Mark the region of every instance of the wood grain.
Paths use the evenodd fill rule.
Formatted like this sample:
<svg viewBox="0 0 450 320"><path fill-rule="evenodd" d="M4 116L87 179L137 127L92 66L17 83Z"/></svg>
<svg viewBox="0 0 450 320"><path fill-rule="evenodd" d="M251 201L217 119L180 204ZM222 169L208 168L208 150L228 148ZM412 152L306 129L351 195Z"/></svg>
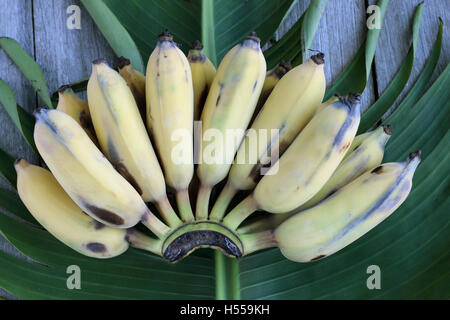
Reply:
<svg viewBox="0 0 450 320"><path fill-rule="evenodd" d="M374 62L376 72L377 88L377 94L381 95L398 71L399 68L410 47L412 32L411 30L413 17L417 6L423 0L410 0L408 1L390 1L386 15L383 22L383 30L380 35ZM449 2L440 0L428 0L424 2L419 39L416 51L416 55L411 76L405 89L395 103L391 111L398 105L414 84L417 78L420 74L429 55L437 34L439 23L438 18L441 17L444 23L444 30L443 45L440 58L433 76L432 81L443 71L449 62L450 58L450 45L448 40L450 17L448 13L448 8ZM370 0L371 5L377 1ZM386 116L391 113L389 111Z"/></svg>

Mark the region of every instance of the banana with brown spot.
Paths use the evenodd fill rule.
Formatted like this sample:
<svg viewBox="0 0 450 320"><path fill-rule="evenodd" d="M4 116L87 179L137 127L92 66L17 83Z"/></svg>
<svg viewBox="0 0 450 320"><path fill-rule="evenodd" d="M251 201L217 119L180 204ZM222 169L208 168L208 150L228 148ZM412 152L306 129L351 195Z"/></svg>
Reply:
<svg viewBox="0 0 450 320"><path fill-rule="evenodd" d="M270 164L278 159L299 133L306 126L313 116L321 103L326 89L326 82L324 72L324 55L320 53L313 56L303 64L292 69L280 79L253 123L249 133L245 138L238 151L234 163L231 168L227 183L222 191L211 212L210 219L220 221L233 197L240 190L252 190L263 176L261 172L262 168L270 169ZM276 136L272 135L272 130L278 130Z"/></svg>
<svg viewBox="0 0 450 320"><path fill-rule="evenodd" d="M192 43L190 50L189 50L187 58L189 62L192 74L192 78L194 95L194 120L196 121L200 120L200 116L202 111L210 88L216 73L216 69L212 63L204 53L203 50L203 46L200 41L196 40L196 41Z"/></svg>
<svg viewBox="0 0 450 320"><path fill-rule="evenodd" d="M266 71L266 63L260 47L260 39L253 33L244 39L244 41L231 49L222 60L210 89L201 118L203 135L200 162L197 169L197 174L201 183L197 199L196 216L197 220L207 219L210 195L213 187L225 178L228 173L237 150L243 138L253 113L264 82ZM216 143L214 138L209 140L211 134L217 134L220 142Z"/></svg>
<svg viewBox="0 0 450 320"><path fill-rule="evenodd" d="M303 204L315 195L325 184L339 165L356 134L360 118L360 94L351 94L329 105L317 114L313 118L292 143L276 164L272 166L257 185L254 191L228 214L223 220L224 224L235 230L249 215L259 209L272 213L281 213L290 211Z"/></svg>
<svg viewBox="0 0 450 320"><path fill-rule="evenodd" d="M189 198L188 188L194 173L193 148L193 130L194 102L192 76L188 60L184 54L177 46L169 32L165 30L158 38L157 44L148 61L146 75L147 127L152 129L152 135L156 144L162 164L167 184L176 190L177 203L183 221L193 221L194 217Z"/></svg>
<svg viewBox="0 0 450 320"><path fill-rule="evenodd" d="M77 205L93 218L109 226L121 228L129 228L141 221L160 238L170 229L151 213L138 193L114 168L74 119L62 112L57 110L41 109L34 113L37 120L34 130L34 138L38 151L51 171L62 187Z"/></svg>
<svg viewBox="0 0 450 320"><path fill-rule="evenodd" d="M182 223L172 208L167 198L165 179L146 130L131 90L125 81L118 72L109 67L105 60L99 59L93 62L92 72L88 82L87 91L89 106L95 130L102 150L119 173L132 184L146 202L155 202L163 218L170 226L175 227Z"/></svg>

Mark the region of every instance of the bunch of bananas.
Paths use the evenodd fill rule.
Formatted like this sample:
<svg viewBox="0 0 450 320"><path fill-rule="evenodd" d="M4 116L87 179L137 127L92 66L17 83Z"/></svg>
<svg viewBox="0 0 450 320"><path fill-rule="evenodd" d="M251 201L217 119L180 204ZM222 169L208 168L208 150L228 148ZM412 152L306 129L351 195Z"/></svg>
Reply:
<svg viewBox="0 0 450 320"><path fill-rule="evenodd" d="M194 42L186 57L167 30L160 35L149 59L145 75L135 70L127 59L119 58L118 73L102 59L94 60L87 88L87 102L77 97L68 85L60 88L57 109L37 109L34 136L37 149L49 170L33 165L22 159L16 160L17 186L20 197L33 216L60 241L82 254L97 258L109 258L122 254L131 246L152 252L171 262L179 261L198 247L213 247L235 258L270 247L279 247L285 258L300 262L315 261L338 251L363 235L387 217L401 205L411 190L413 174L420 161L420 151L413 153L403 162L382 164L384 149L393 130L387 124L355 137L360 119L360 94L338 95L323 103L326 86L323 53L318 53L302 64L292 68L289 62L282 62L272 70L266 71L266 63L256 34L252 33L225 55L217 70L206 56L199 41ZM137 231L135 227L141 221L150 232Z"/></svg>

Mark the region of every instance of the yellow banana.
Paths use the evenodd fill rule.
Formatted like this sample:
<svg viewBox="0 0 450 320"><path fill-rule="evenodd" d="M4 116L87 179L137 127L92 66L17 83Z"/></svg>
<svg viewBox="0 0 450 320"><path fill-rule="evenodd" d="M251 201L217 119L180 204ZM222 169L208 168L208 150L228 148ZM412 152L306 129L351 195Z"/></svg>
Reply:
<svg viewBox="0 0 450 320"><path fill-rule="evenodd" d="M149 58L146 75L147 123L152 129L152 134L155 141L164 170L167 183L176 190L177 203L183 220L190 221L194 219L190 202L188 188L194 172L193 155L193 90L191 70L187 58L174 42L172 37L166 29L163 34L159 36L156 47Z"/></svg>
<svg viewBox="0 0 450 320"><path fill-rule="evenodd" d="M145 201L155 201L165 221L171 226L176 226L182 223L172 208L167 198L164 177L131 91L124 79L103 60L94 60L91 77L88 82L87 91L89 106L95 130L102 150L119 173L132 184Z"/></svg>
<svg viewBox="0 0 450 320"><path fill-rule="evenodd" d="M242 140L254 110L263 85L266 71L266 63L260 47L260 41L253 32L242 43L235 46L225 55L219 67L209 92L201 118L203 135L201 153L201 160L198 166L197 173L201 183L197 200L196 216L197 220L207 219L210 194L213 187L226 177L236 152ZM209 155L211 159L206 159Z"/></svg>
<svg viewBox="0 0 450 320"><path fill-rule="evenodd" d="M128 249L128 243L126 240L126 230L108 227L98 222L83 212L64 191L50 172L40 167L33 165L20 158L15 164L17 175L17 187L20 198L30 212L42 226L59 240L76 251L84 255L97 258L111 258L120 255Z"/></svg>
<svg viewBox="0 0 450 320"><path fill-rule="evenodd" d="M391 135L391 128L388 124L366 134L356 136L354 140L359 140L358 147L351 152L348 152L331 177L318 193L304 204L290 212L259 218L252 222L239 228L237 232L242 233L256 232L276 227L291 216L316 204L327 197L334 192L355 179L368 170L381 164L384 153L385 146Z"/></svg>
<svg viewBox="0 0 450 320"><path fill-rule="evenodd" d="M159 237L170 231L168 227L152 214L134 188L116 171L75 120L61 111L41 109L34 113L37 120L34 130L34 138L38 151L53 174L63 188L75 202L85 212L95 219L109 226L124 228L129 228L141 221Z"/></svg>
<svg viewBox="0 0 450 320"><path fill-rule="evenodd" d="M326 87L326 82L323 69L324 55L320 52L303 64L292 69L278 82L251 127L251 131L245 138L237 153L235 162L231 168L228 181L216 202L211 212L210 219L215 220L221 220L231 200L238 190L246 190L253 189L261 177L260 168L271 161L266 153L276 152L281 155L310 120L323 99ZM275 137L271 136L271 130L279 130Z"/></svg>
<svg viewBox="0 0 450 320"><path fill-rule="evenodd" d="M279 64L272 69L267 72L261 92L254 113L252 117L251 124L253 121L256 117L274 88L279 81L286 73L292 69L291 62L282 60Z"/></svg>
<svg viewBox="0 0 450 320"><path fill-rule="evenodd" d="M381 164L384 154L384 148L391 135L392 130L390 126L385 125L371 132L360 144L357 148L350 153L346 153L349 155L340 164L336 170L327 182L317 194L297 209L299 211L311 207L332 193L355 179L368 170Z"/></svg>
<svg viewBox="0 0 450 320"><path fill-rule="evenodd" d="M88 104L87 102L77 96L69 86L65 85L58 88L58 95L59 97L57 106L57 110L61 111L67 114L73 118L85 131L94 143L98 144L97 140L92 122Z"/></svg>
<svg viewBox="0 0 450 320"><path fill-rule="evenodd" d="M187 58L189 62L192 74L193 89L194 95L194 121L199 121L201 113L216 72L215 68L211 61L207 58L203 51L203 46L200 41L196 40L191 46Z"/></svg>
<svg viewBox="0 0 450 320"><path fill-rule="evenodd" d="M313 118L292 143L277 163L273 165L257 185L254 191L228 214L223 220L224 224L232 229L236 229L242 221L255 211L259 209L273 213L280 213L287 212L303 204L315 195L325 184L331 176L341 161L355 136L359 124L360 114L360 94L352 94L329 105L317 114Z"/></svg>
<svg viewBox="0 0 450 320"><path fill-rule="evenodd" d="M137 105L142 118L145 122L146 116L146 110L145 87L145 76L140 72L134 69L131 65L130 60L125 58L121 56L119 57L118 66L119 72L129 87L133 95Z"/></svg>
<svg viewBox="0 0 450 320"><path fill-rule="evenodd" d="M420 151L410 155L408 161L397 163L386 163L367 172L316 206L295 215L284 222L275 231L275 238L284 256L292 261L303 262L314 261L333 254L359 238L380 223L399 207L407 197L411 189L413 174L420 161Z"/></svg>
<svg viewBox="0 0 450 320"><path fill-rule="evenodd" d="M339 99L340 98L336 95L332 96L331 98L324 102L320 104L320 106L316 109L316 113L320 112L323 108L334 102L337 102Z"/></svg>

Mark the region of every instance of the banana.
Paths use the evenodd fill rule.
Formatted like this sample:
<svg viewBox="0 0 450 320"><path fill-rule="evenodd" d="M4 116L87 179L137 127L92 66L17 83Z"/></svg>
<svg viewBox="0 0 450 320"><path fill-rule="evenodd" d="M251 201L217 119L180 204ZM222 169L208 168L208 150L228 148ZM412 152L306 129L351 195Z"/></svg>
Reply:
<svg viewBox="0 0 450 320"><path fill-rule="evenodd" d="M255 211L259 209L272 213L281 213L290 211L306 202L316 194L325 184L331 176L341 161L355 136L359 124L360 114L360 94L350 94L349 96L329 105L317 114L313 118L292 143L276 164L272 166L257 185L254 191L228 214L223 220L224 224L232 229L236 229L242 221Z"/></svg>
<svg viewBox="0 0 450 320"><path fill-rule="evenodd" d="M252 117L251 124L258 114L265 103L267 99L278 82L286 73L292 69L291 62L282 60L279 64L272 69L267 72L261 92L254 113Z"/></svg>
<svg viewBox="0 0 450 320"><path fill-rule="evenodd" d="M201 118L203 136L200 156L202 157L197 169L197 174L201 182L197 199L196 216L197 220L207 219L209 200L212 188L226 177L236 152L242 140L253 113L264 82L266 71L266 63L260 47L260 39L253 33L244 39L244 41L231 49L222 60L210 89ZM211 156L212 159L205 159L205 156ZM208 136L216 134L216 137Z"/></svg>
<svg viewBox="0 0 450 320"><path fill-rule="evenodd" d="M167 183L176 190L176 196L180 214L185 222L194 220L192 209L190 204L188 188L194 172L193 155L193 93L192 76L189 63L186 57L173 41L172 37L166 29L159 37L155 48L150 57L147 65L146 80L147 114L147 125L152 128L152 134L155 141L164 170Z"/></svg>
<svg viewBox="0 0 450 320"><path fill-rule="evenodd" d="M411 154L407 161L396 163L386 163L367 172L319 204L288 219L275 230L274 235L283 255L288 259L299 262L315 261L335 253L359 238L384 220L402 204L407 197L411 189L413 175L420 161L420 151Z"/></svg>
<svg viewBox="0 0 450 320"><path fill-rule="evenodd" d="M109 226L121 228L129 228L141 221L160 238L169 231L168 227L152 214L136 191L113 167L74 119L59 110L40 109L35 112L36 122L34 130L34 139L38 150L43 159L61 186L81 209L95 219Z"/></svg>
<svg viewBox="0 0 450 320"><path fill-rule="evenodd" d="M324 108L330 104L339 100L339 96L337 95L335 95L326 101L321 103L319 107L316 109L316 113L318 113Z"/></svg>
<svg viewBox="0 0 450 320"><path fill-rule="evenodd" d="M200 41L196 40L197 41L193 42L187 56L190 65L192 76L193 87L194 97L194 120L196 121L200 120L200 116L210 88L214 78L216 71L215 67L212 63L206 56L203 51L203 46Z"/></svg>
<svg viewBox="0 0 450 320"><path fill-rule="evenodd" d="M233 197L238 190L246 190L253 189L262 176L260 170L262 166L266 166L270 159L267 153L282 154L299 133L308 123L321 103L326 89L326 82L323 68L324 64L324 55L320 52L303 64L296 67L283 76L275 87L252 125L249 133L237 152L235 163L232 165L227 183L222 191L211 212L210 219L220 221ZM271 129L279 130L275 137L271 136ZM265 137L260 135L265 133Z"/></svg>
<svg viewBox="0 0 450 320"><path fill-rule="evenodd" d="M275 215L271 215L267 217L261 217L250 223L239 228L237 233L245 233L261 231L276 227L293 215L314 205L332 194L337 190L346 185L370 169L375 167L381 164L384 153L385 146L391 135L392 131L391 126L385 125L373 131L355 137L354 141L358 140L358 145L352 152L348 152L333 174L320 191L304 204L290 212Z"/></svg>
<svg viewBox="0 0 450 320"><path fill-rule="evenodd" d="M342 187L355 179L368 170L381 164L384 154L385 146L392 133L392 129L389 125L385 125L378 128L370 133L351 153L347 153L348 156L342 161L336 170L327 182L317 194L297 209L299 210L303 210L316 204L331 194L336 190Z"/></svg>
<svg viewBox="0 0 450 320"><path fill-rule="evenodd" d="M17 172L17 189L21 199L29 211L44 228L59 240L71 248L84 255L96 258L111 258L119 255L126 251L129 246L126 240L127 231L122 229L108 227L98 222L83 212L60 186L54 177L49 171L37 166L33 165L22 159L18 159L15 163L15 168Z"/></svg>
<svg viewBox="0 0 450 320"><path fill-rule="evenodd" d="M125 58L122 55L118 60L118 68L120 74L126 82L130 89L133 95L142 118L145 122L146 116L146 110L145 87L145 76L140 72L134 69L131 65L130 60Z"/></svg>
<svg viewBox="0 0 450 320"><path fill-rule="evenodd" d="M89 109L88 103L82 99L76 96L72 89L67 85L62 85L58 90L58 95L59 97L57 106L57 110L61 111L67 114L73 118L83 128L90 138L95 144L98 144Z"/></svg>
<svg viewBox="0 0 450 320"><path fill-rule="evenodd" d="M125 80L102 59L98 59L93 62L92 72L87 87L88 102L95 130L102 150L116 169L141 195L145 202L155 201L163 218L171 227L180 225L182 221L178 218L167 199L165 182L164 177L131 91Z"/></svg>

